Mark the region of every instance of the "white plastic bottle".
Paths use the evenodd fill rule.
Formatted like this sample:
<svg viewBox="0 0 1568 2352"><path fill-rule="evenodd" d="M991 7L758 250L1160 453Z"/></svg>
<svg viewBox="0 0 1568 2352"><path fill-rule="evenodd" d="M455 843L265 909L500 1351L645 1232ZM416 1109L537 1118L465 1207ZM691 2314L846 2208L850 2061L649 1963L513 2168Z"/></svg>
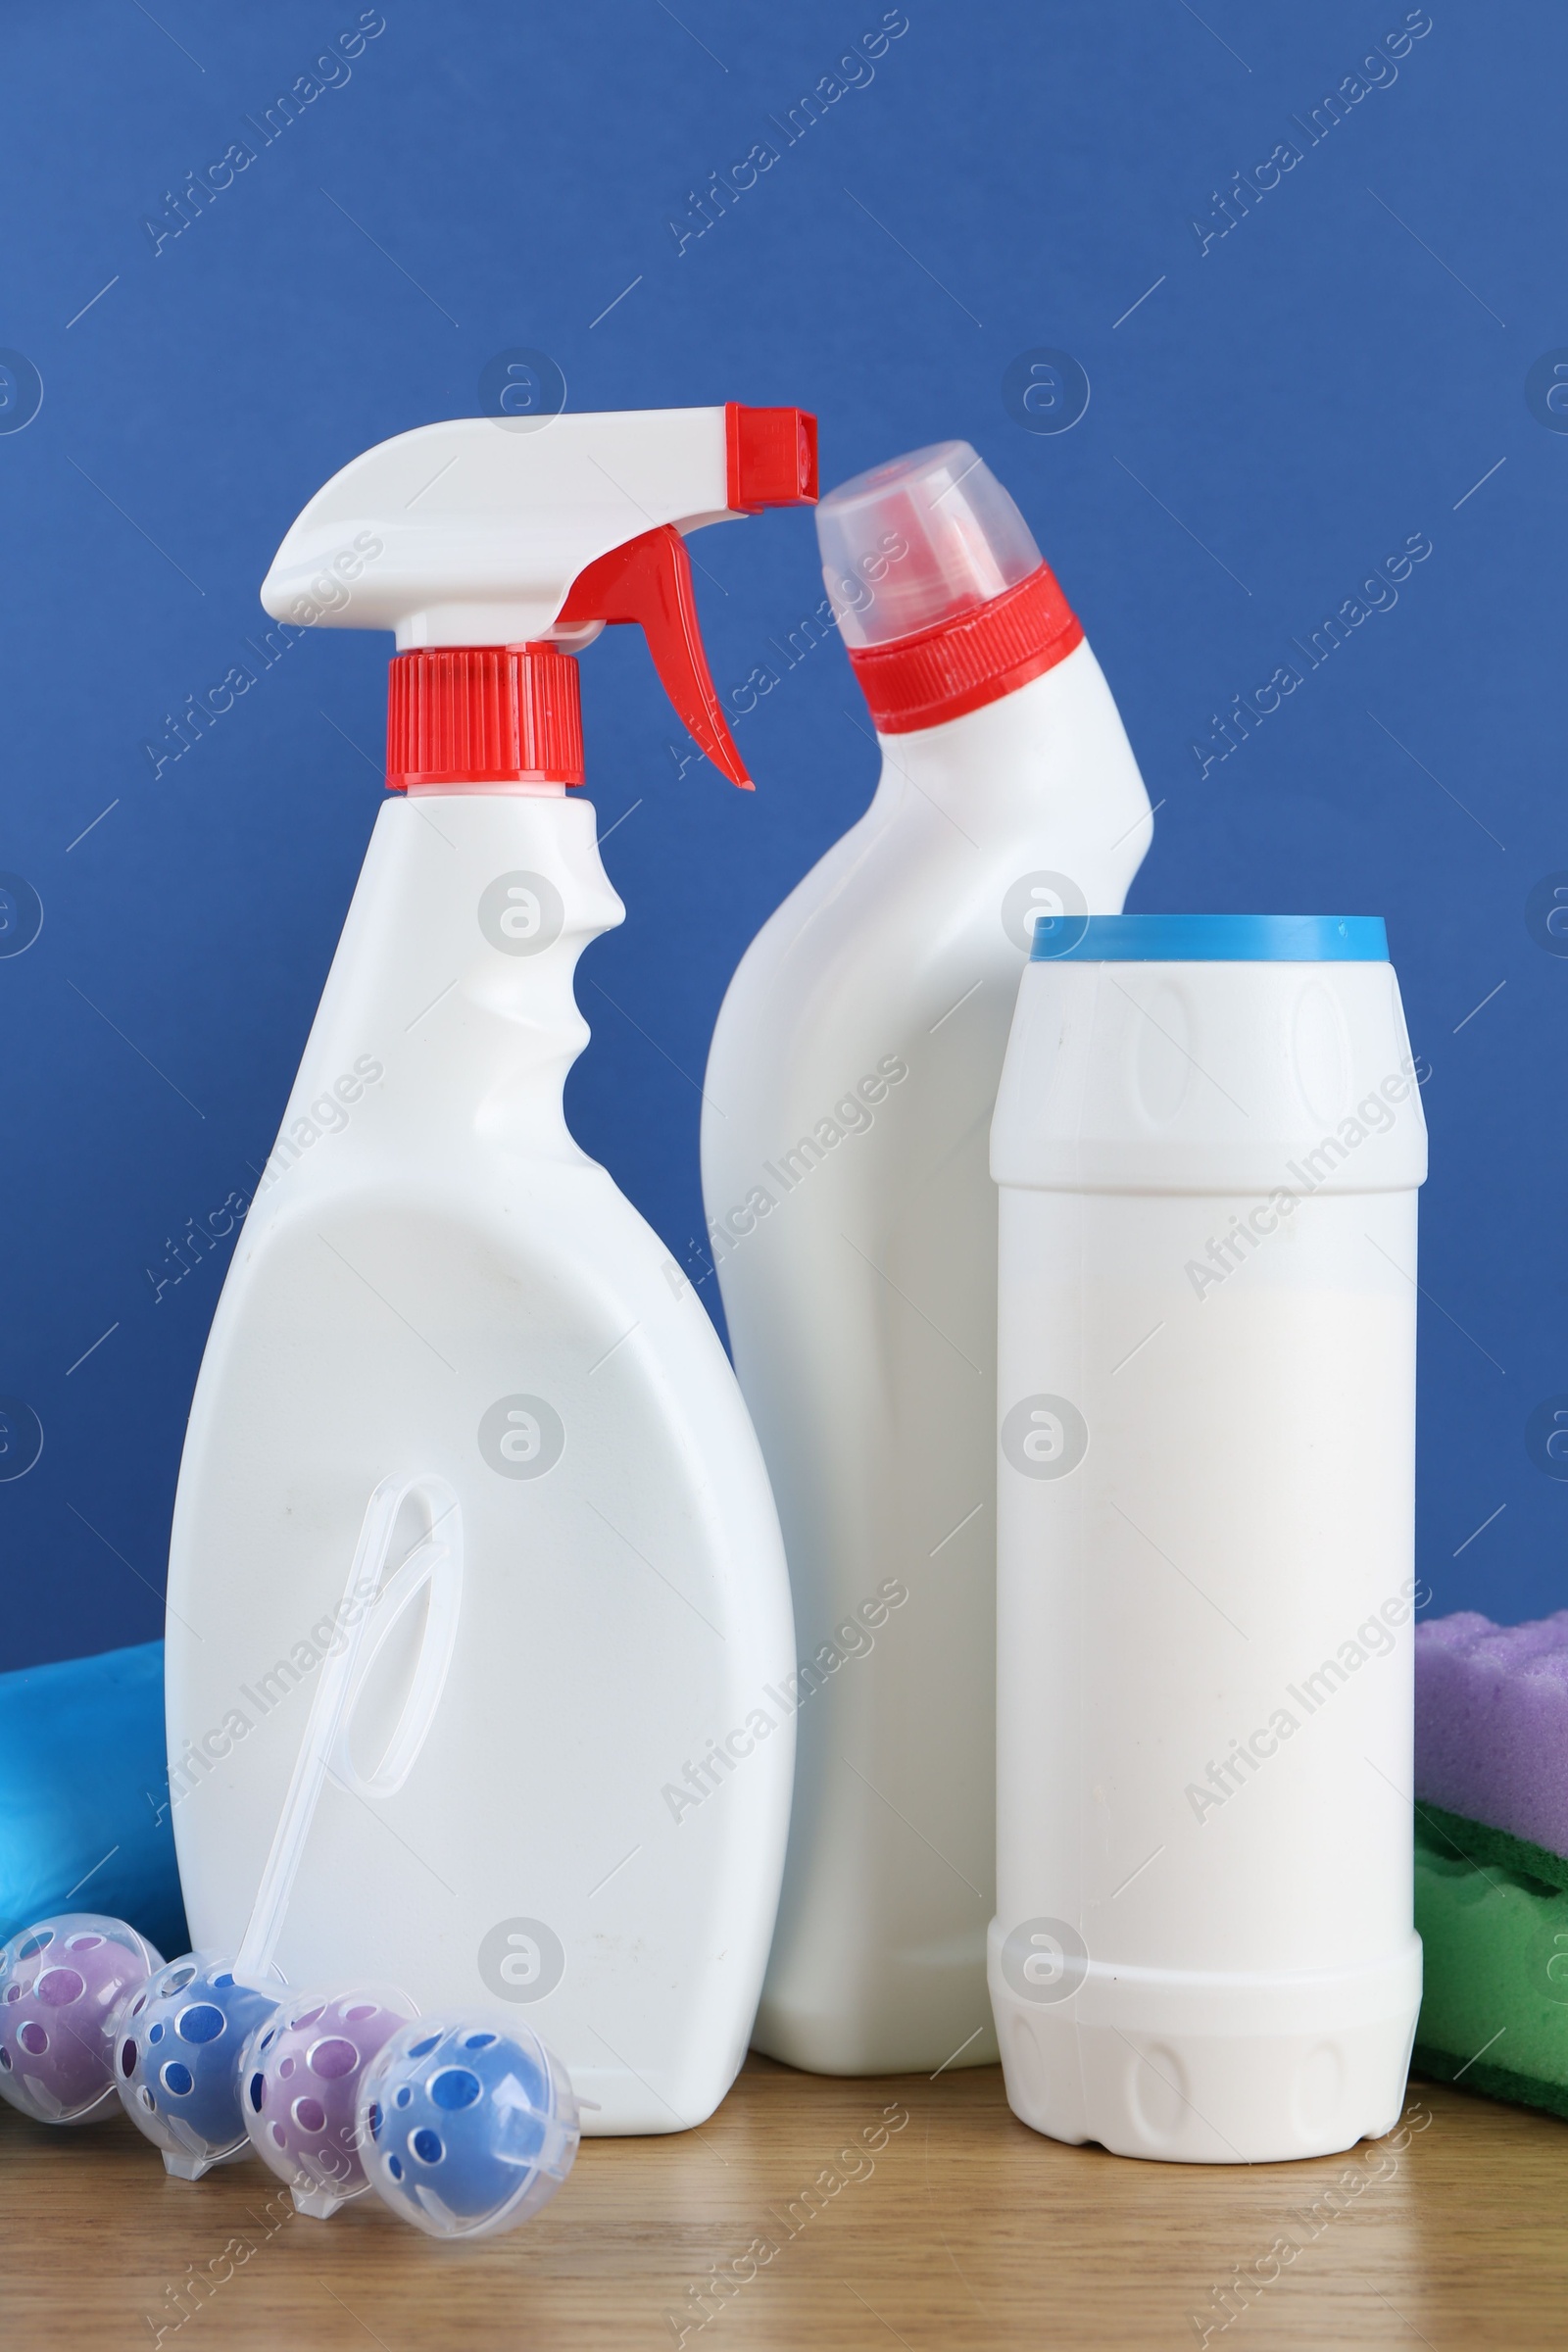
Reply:
<svg viewBox="0 0 1568 2352"><path fill-rule="evenodd" d="M813 494L811 421L795 412L716 409L559 417L539 431L483 418L431 426L373 448L330 481L288 533L263 592L277 618L393 629L388 799L381 811L283 1123L221 1295L187 1429L170 1561L168 1702L173 1814L186 1904L197 1944L233 1953L254 1906L289 1983L395 1982L428 2011L514 2000L567 2068L599 2132L672 2132L709 2115L743 2059L773 1922L790 1802L793 1728L774 1687L792 1662L786 1569L764 1469L739 1392L703 1305L651 1230L565 1129L562 1084L589 1034L572 998L578 954L623 913L603 870L582 780L576 648L609 620L640 620L687 726L741 783L697 636L682 531ZM352 1681L305 1742L325 1662L353 1640Z"/></svg>
<svg viewBox="0 0 1568 2352"><path fill-rule="evenodd" d="M998 1911L991 1937L991 1984L1011 2108L1036 2131L1132 2155L1210 2164L1317 2156L1388 2131L1398 2118L1420 1995L1422 1955L1412 1923L1413 1520L1417 1190L1426 1173L1426 1129L1396 984L1377 918L1143 916L1044 924L1019 996L992 1137L1000 1196Z"/></svg>
<svg viewBox="0 0 1568 2352"><path fill-rule="evenodd" d="M704 1193L737 1370L767 1461L784 1531L796 1611L798 1765L790 1860L755 2043L795 2066L843 2075L985 2062L997 2056L985 1983L985 1934L993 1906L995 1199L986 1142L1015 993L1037 911L1118 908L1151 836L1149 801L1102 671L1015 506L964 442L923 450L842 486L817 511L825 576L877 728L884 766L872 806L776 910L745 955L722 1004L707 1072L703 1128Z"/></svg>

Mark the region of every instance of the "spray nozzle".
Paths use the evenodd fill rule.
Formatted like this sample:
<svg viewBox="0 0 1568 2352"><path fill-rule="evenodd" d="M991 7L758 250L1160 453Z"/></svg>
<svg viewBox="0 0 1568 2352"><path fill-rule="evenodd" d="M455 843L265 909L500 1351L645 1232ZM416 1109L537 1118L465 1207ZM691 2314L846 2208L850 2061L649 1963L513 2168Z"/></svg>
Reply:
<svg viewBox="0 0 1568 2352"><path fill-rule="evenodd" d="M664 689L693 739L734 783L750 783L727 727L703 649L684 537L701 526L816 498L815 419L803 411L729 407L560 416L550 420L473 418L427 426L381 443L348 465L318 493L285 537L261 591L268 612L298 625L390 628L396 635L389 725L389 782L432 787L582 780L575 654L608 622L641 624Z"/></svg>

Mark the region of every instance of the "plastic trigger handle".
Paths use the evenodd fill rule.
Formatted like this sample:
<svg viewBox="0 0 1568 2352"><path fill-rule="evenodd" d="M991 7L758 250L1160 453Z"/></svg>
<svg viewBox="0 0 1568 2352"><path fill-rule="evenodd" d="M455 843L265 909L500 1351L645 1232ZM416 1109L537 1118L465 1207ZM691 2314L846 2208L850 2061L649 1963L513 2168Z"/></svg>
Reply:
<svg viewBox="0 0 1568 2352"><path fill-rule="evenodd" d="M589 564L574 580L557 621L564 626L587 622L635 623L643 628L657 672L678 716L705 755L739 788L754 789L729 730L710 671L698 620L689 556L682 536L673 524L664 524L625 542Z"/></svg>

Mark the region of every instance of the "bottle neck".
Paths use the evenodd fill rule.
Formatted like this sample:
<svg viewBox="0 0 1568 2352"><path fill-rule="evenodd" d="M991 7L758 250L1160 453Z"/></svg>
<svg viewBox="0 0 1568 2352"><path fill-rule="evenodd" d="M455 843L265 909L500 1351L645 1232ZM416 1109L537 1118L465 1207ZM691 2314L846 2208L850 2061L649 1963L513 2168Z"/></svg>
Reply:
<svg viewBox="0 0 1568 2352"><path fill-rule="evenodd" d="M1090 645L1082 641L1065 659L1019 689L959 717L920 730L879 736L883 766L873 808L878 823L925 841L956 879L977 855L1008 870L1046 869L1071 878L1088 909L1116 911L1151 840L1151 805L1120 717Z"/></svg>
<svg viewBox="0 0 1568 2352"><path fill-rule="evenodd" d="M1037 806L1043 794L1061 784L1082 797L1093 797L1096 740L1103 730L1121 733L1091 649L1082 641L1069 658L1015 690L960 714L915 730L878 728L876 740L883 760L877 799L908 802L912 816L931 805L970 829L990 812L1004 818L1018 808Z"/></svg>
<svg viewBox="0 0 1568 2352"><path fill-rule="evenodd" d="M405 787L409 800L437 799L453 796L511 797L521 799L564 800L569 787L564 782L514 779L493 780L467 778L459 780L421 781Z"/></svg>

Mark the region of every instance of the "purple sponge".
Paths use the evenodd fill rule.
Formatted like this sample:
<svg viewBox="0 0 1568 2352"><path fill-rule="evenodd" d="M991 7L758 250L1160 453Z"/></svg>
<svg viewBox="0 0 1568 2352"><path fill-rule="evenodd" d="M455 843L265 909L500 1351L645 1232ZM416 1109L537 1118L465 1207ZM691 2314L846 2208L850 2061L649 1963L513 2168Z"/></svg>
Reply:
<svg viewBox="0 0 1568 2352"><path fill-rule="evenodd" d="M1542 1620L1504 1628L1470 1610L1417 1625L1415 1633L1416 1700L1415 1786L1416 1800L1527 1841L1556 1856L1568 1857L1568 1609Z"/></svg>

